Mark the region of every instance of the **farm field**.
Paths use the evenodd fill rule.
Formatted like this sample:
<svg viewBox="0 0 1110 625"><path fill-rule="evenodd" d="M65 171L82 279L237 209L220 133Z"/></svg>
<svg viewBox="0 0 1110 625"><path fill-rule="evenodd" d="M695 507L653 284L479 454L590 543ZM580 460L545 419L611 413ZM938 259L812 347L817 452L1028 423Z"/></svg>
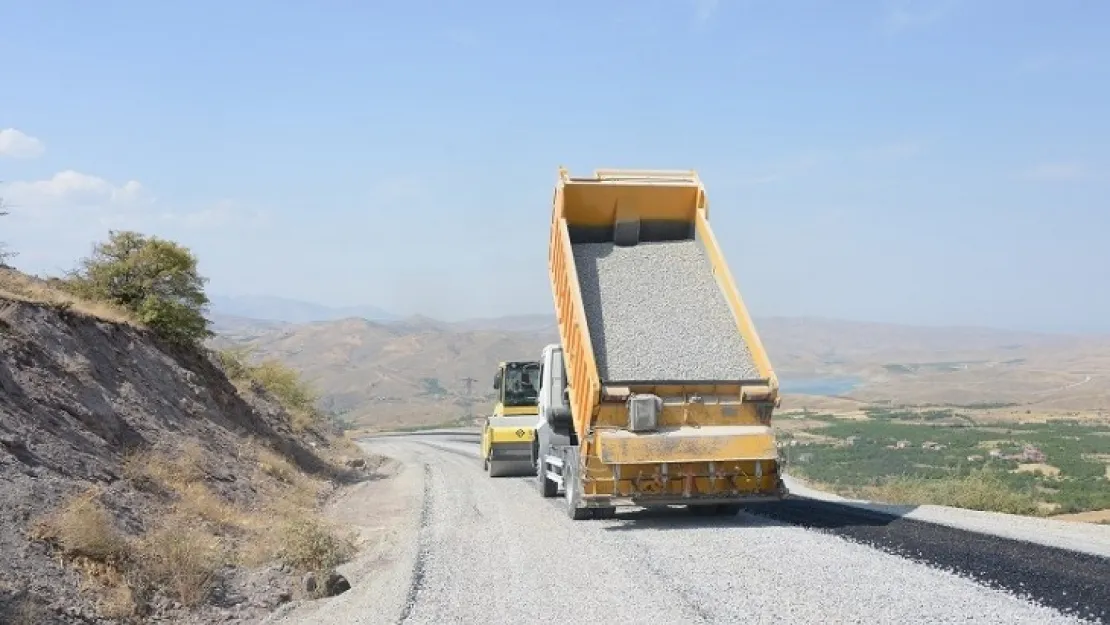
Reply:
<svg viewBox="0 0 1110 625"><path fill-rule="evenodd" d="M788 472L840 494L895 503L950 505L985 510L1094 522L1110 521L1110 421L1103 418L1045 418L1039 415L1028 420L1001 420L991 406L979 411L954 408L888 409L870 407L850 412L826 413L804 410L778 414L776 428Z"/></svg>

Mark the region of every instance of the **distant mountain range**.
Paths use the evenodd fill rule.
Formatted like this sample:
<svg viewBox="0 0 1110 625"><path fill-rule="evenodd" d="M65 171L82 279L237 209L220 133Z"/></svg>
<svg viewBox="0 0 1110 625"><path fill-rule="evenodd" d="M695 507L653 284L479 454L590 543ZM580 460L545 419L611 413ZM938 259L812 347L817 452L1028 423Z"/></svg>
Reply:
<svg viewBox="0 0 1110 625"><path fill-rule="evenodd" d="M214 346L247 345L260 357L276 356L302 371L323 393L323 407L361 424L392 425L441 422L473 410L480 414L492 401L490 382L498 360L536 357L543 345L558 340L553 315L522 315L448 322L421 316L400 317L373 307L335 308L280 298L213 298ZM1102 336L1073 336L961 327L924 327L811 318L760 317L755 322L785 392L790 396L844 394L865 402L956 404L1013 403L1029 409L1085 411L1110 408L1110 338ZM469 391L466 378L480 380Z"/></svg>
<svg viewBox="0 0 1110 625"><path fill-rule="evenodd" d="M555 333L554 315L531 314L486 318L476 318L459 321L444 321L420 315L402 316L375 306L334 307L295 299L272 296L210 296L209 316L217 331L233 331L244 328L258 329L264 327L271 329L290 324L307 324L348 319L361 319L411 329L434 329L458 332L488 330L535 333Z"/></svg>
<svg viewBox="0 0 1110 625"><path fill-rule="evenodd" d="M333 307L294 299L272 296L210 296L210 311L215 316L236 317L268 321L275 321L289 323L305 323L334 320L355 317L376 321L389 321L398 319L398 315L373 306Z"/></svg>

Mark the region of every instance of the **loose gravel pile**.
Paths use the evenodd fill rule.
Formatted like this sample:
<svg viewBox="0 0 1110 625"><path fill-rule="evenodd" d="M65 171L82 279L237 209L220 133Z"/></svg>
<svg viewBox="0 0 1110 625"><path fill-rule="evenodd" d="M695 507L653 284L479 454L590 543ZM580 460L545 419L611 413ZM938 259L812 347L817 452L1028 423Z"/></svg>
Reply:
<svg viewBox="0 0 1110 625"><path fill-rule="evenodd" d="M683 381L706 380L752 380L760 377L749 350L737 328L726 299L716 283L709 260L701 243L695 240L648 242L629 247L616 246L612 243L581 243L572 246L586 315L600 377L604 381L664 380Z"/></svg>

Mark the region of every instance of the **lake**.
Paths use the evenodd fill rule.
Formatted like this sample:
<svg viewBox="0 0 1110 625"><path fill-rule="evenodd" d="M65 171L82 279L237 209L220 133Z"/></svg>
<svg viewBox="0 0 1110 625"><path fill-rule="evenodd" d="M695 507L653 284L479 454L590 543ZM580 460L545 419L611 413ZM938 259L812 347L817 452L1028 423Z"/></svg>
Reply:
<svg viewBox="0 0 1110 625"><path fill-rule="evenodd" d="M794 378L780 375L779 380L781 393L816 395L821 396L834 396L846 394L858 386L862 382L859 378L851 377L805 378Z"/></svg>

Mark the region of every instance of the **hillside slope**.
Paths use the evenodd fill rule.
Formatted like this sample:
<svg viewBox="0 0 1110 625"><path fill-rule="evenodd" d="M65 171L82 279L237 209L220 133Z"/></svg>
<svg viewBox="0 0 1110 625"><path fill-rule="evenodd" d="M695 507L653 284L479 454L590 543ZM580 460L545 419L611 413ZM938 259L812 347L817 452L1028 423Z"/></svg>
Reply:
<svg viewBox="0 0 1110 625"><path fill-rule="evenodd" d="M482 415L493 407L492 379L497 364L500 360L537 358L543 345L554 337L530 332L458 329L451 324L418 318L392 323L379 323L355 317L339 321L287 326L257 333L240 329L238 335L220 335L211 342L216 347L244 346L255 350L257 358L277 358L302 372L322 393L321 407L359 424L385 427L449 421L466 416L468 409ZM476 379L467 394L466 377Z"/></svg>
<svg viewBox="0 0 1110 625"><path fill-rule="evenodd" d="M195 348L166 344L142 326L87 314L96 308L58 295L25 276L0 267L0 511L0 562L0 623L172 622L179 623L250 622L295 595L300 571L332 567L312 545L332 545L330 556L349 548L314 516L318 501L337 484L358 476L343 470L332 446L334 435L317 425L295 432L290 416L265 390L244 380L235 385L213 359Z"/></svg>

